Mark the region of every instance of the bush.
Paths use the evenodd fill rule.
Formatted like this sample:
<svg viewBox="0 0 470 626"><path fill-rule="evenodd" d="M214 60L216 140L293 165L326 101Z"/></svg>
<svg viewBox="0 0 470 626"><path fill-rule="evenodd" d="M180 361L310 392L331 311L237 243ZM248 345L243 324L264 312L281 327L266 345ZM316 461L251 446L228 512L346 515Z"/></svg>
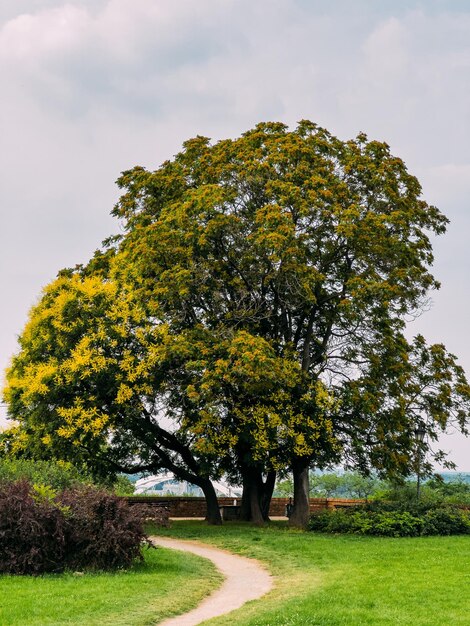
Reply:
<svg viewBox="0 0 470 626"><path fill-rule="evenodd" d="M163 505L135 503L129 502L130 506L137 511L140 517L145 524L150 524L155 526L167 528L170 527L169 508Z"/></svg>
<svg viewBox="0 0 470 626"><path fill-rule="evenodd" d="M420 536L423 524L421 518L414 515L407 511L392 511L390 512L381 512L374 514L372 512L370 518L372 522L368 534L374 535L394 537L407 537Z"/></svg>
<svg viewBox="0 0 470 626"><path fill-rule="evenodd" d="M26 481L0 483L0 572L16 574L39 574L47 572L58 572L67 568L76 569L111 569L129 566L136 559L141 558L141 548L145 538L143 527L143 510L139 507L129 507L125 501L113 494L88 486L81 486L68 489L59 494L47 486L34 486Z"/></svg>
<svg viewBox="0 0 470 626"><path fill-rule="evenodd" d="M111 569L130 566L133 561L141 557L141 548L145 535L140 512L129 507L125 501L113 494L90 487L82 487L64 491L58 498L60 505L66 509L67 531L67 547L66 566L75 569Z"/></svg>
<svg viewBox="0 0 470 626"><path fill-rule="evenodd" d="M397 509L397 503L375 503L361 507L352 507L348 509L328 510L312 516L310 520L309 529L322 532L339 533L349 533L395 537L408 537L424 535L445 535L470 533L470 517L468 512L449 506L418 505L412 510Z"/></svg>
<svg viewBox="0 0 470 626"><path fill-rule="evenodd" d="M10 482L21 480L25 480L35 484L47 485L57 490L61 490L70 487L79 482L86 482L90 483L91 479L78 471L72 464L66 462L23 459L12 459L6 458L0 460L0 483L5 481Z"/></svg>
<svg viewBox="0 0 470 626"><path fill-rule="evenodd" d="M64 514L50 498L46 498L35 492L31 484L26 481L19 481L12 483L1 483L0 488L0 572L15 574L36 574L61 571L64 566L66 539Z"/></svg>
<svg viewBox="0 0 470 626"><path fill-rule="evenodd" d="M441 508L431 509L427 511L423 518L423 526L422 535L444 535L463 534L470 533L470 517L468 513L455 507L447 506Z"/></svg>
<svg viewBox="0 0 470 626"><path fill-rule="evenodd" d="M69 462L48 460L49 461L18 458L0 458L0 483L6 481L27 480L34 484L47 485L57 490L61 490L81 484L91 485L96 484L121 496L132 495L134 491L134 485L127 476L120 474L107 478L106 481L94 479L86 470L77 468Z"/></svg>

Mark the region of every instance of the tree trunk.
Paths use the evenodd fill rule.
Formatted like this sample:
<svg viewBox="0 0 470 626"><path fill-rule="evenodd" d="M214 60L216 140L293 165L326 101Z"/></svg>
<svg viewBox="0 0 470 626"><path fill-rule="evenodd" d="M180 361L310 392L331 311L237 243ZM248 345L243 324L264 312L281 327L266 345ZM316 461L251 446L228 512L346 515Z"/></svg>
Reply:
<svg viewBox="0 0 470 626"><path fill-rule="evenodd" d="M293 465L294 493L294 505L292 513L289 519L289 526L297 528L306 528L308 524L310 514L309 509L309 472L308 461L303 460Z"/></svg>
<svg viewBox="0 0 470 626"><path fill-rule="evenodd" d="M244 468L242 472L243 480L243 489L241 511L240 519L243 521L250 521L261 526L265 522L262 506L262 500L264 493L264 484L262 478L261 472L253 468Z"/></svg>
<svg viewBox="0 0 470 626"><path fill-rule="evenodd" d="M269 520L269 510L275 483L276 476L276 472L272 471L267 474L266 481L264 481L260 470L250 468L243 470L243 488L240 519L243 521L249 521L260 525Z"/></svg>
<svg viewBox="0 0 470 626"><path fill-rule="evenodd" d="M217 496L213 485L211 481L207 479L208 480L202 480L199 485L203 491L206 500L207 512L206 518L207 522L211 525L221 525L222 521Z"/></svg>
<svg viewBox="0 0 470 626"><path fill-rule="evenodd" d="M255 475L252 482L250 492L251 522L257 525L264 525L264 521L263 515L260 504L261 495L260 490L260 481L256 479L259 478Z"/></svg>
<svg viewBox="0 0 470 626"><path fill-rule="evenodd" d="M264 521L267 522L269 521L269 511L275 484L276 478L276 471L271 471L267 474L266 479L262 484L261 506L261 510Z"/></svg>
<svg viewBox="0 0 470 626"><path fill-rule="evenodd" d="M252 483L248 474L243 473L243 487L241 504L240 517L240 521L251 521L251 495L250 495Z"/></svg>

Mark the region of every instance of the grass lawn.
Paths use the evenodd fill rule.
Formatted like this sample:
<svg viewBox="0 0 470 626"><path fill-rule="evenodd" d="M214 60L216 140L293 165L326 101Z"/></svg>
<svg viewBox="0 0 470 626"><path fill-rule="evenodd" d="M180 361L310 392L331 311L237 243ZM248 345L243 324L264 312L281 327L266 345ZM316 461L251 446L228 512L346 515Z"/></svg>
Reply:
<svg viewBox="0 0 470 626"><path fill-rule="evenodd" d="M203 597L220 584L221 578L210 561L188 554L159 548L155 550L146 550L145 561L130 570L113 574L51 575L36 577L0 576L0 626L45 626L60 625L141 626L155 624L164 618L196 606Z"/></svg>
<svg viewBox="0 0 470 626"><path fill-rule="evenodd" d="M158 533L183 538L199 539L244 555L257 558L266 564L276 578L276 589L263 599L249 604L228 617L211 620L207 624L247 626L383 625L430 626L470 625L470 536L410 538L400 539L362 537L345 535L337 536L290 531L281 523L275 523L267 528L254 528L244 524L228 523L221 528L209 527L198 521L174 522L172 529L163 531L159 529Z"/></svg>

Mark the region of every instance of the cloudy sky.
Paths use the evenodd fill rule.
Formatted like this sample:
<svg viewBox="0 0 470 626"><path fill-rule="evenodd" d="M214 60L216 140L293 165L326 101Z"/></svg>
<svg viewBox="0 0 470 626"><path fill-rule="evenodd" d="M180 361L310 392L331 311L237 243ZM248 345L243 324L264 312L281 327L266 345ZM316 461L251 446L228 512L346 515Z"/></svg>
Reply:
<svg viewBox="0 0 470 626"><path fill-rule="evenodd" d="M470 248L467 244L470 222L470 3L466 0L328 0L13 0L2 0L0 7L0 135L2 144L0 171L0 274L2 301L0 309L0 368L5 369L27 316L42 287L54 277L59 268L86 261L104 238L118 229L109 213L118 196L114 182L122 170L138 164L151 169L177 152L183 140L200 133L215 139L238 135L259 121L280 120L292 125L302 117L313 120L345 140L364 130L372 138L387 141L422 183L426 201L437 205L452 221L447 234L435 241L435 272L443 284L430 311L413 324L412 332L423 332L430 340L444 342L470 374L470 341L468 331ZM442 441L461 471L470 471L470 441L454 434Z"/></svg>

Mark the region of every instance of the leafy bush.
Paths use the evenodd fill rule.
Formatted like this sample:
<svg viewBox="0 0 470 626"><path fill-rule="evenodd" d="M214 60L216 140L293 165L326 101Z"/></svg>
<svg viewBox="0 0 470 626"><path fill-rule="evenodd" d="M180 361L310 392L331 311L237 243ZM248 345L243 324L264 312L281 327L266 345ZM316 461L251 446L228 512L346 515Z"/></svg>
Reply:
<svg viewBox="0 0 470 626"><path fill-rule="evenodd" d="M38 485L47 485L57 490L65 489L79 482L91 482L91 479L78 471L71 463L23 459L0 459L0 482L9 481L25 480Z"/></svg>
<svg viewBox="0 0 470 626"><path fill-rule="evenodd" d="M455 507L447 506L418 505L412 510L400 509L397 503L374 503L363 507L352 507L348 509L328 510L322 512L311 517L309 526L310 530L334 533L349 533L397 537L409 537L423 535L445 535L470 533L470 514Z"/></svg>
<svg viewBox="0 0 470 626"><path fill-rule="evenodd" d="M37 485L47 485L56 490L62 490L80 484L97 484L97 480L84 470L80 470L69 462L61 461L24 459L20 458L7 458L0 458L0 483L6 481L26 480ZM127 476L119 474L104 480L98 480L98 485L121 496L134 494L134 486Z"/></svg>
<svg viewBox="0 0 470 626"><path fill-rule="evenodd" d="M126 476L122 474L118 474L115 478L111 486L114 493L119 496L130 496L134 494L134 490L135 486L133 482Z"/></svg>
<svg viewBox="0 0 470 626"><path fill-rule="evenodd" d="M446 507L431 509L427 511L423 518L423 527L422 534L427 535L444 535L463 534L470 533L470 517L468 513L455 507Z"/></svg>
<svg viewBox="0 0 470 626"><path fill-rule="evenodd" d="M63 569L66 549L66 537L64 512L52 501L39 495L27 481L19 481L11 483L4 482L0 486L0 572L16 574L36 574L59 571Z"/></svg>
<svg viewBox="0 0 470 626"><path fill-rule="evenodd" d="M148 523L154 526L169 528L170 524L169 513L169 507L162 505L136 503L134 505L131 501L130 506L137 511L144 523Z"/></svg>
<svg viewBox="0 0 470 626"><path fill-rule="evenodd" d="M370 515L371 522L370 530L367 534L383 536L398 537L411 537L420 535L422 528L422 519L407 511L392 511L390 512L383 512Z"/></svg>
<svg viewBox="0 0 470 626"><path fill-rule="evenodd" d="M67 512L67 550L66 565L70 568L110 569L129 566L133 561L141 556L141 545L145 538L142 522L142 512L137 508L129 507L125 501L113 494L90 487L82 487L64 491L58 498L58 502Z"/></svg>
<svg viewBox="0 0 470 626"><path fill-rule="evenodd" d="M144 518L148 515L147 511L138 506L131 507L122 499L113 494L88 486L72 487L58 494L48 486L35 486L25 480L21 481L0 483L0 573L36 574L61 571L67 568L80 569L110 569L129 566L133 561L141 556L141 548L145 538L143 527Z"/></svg>

